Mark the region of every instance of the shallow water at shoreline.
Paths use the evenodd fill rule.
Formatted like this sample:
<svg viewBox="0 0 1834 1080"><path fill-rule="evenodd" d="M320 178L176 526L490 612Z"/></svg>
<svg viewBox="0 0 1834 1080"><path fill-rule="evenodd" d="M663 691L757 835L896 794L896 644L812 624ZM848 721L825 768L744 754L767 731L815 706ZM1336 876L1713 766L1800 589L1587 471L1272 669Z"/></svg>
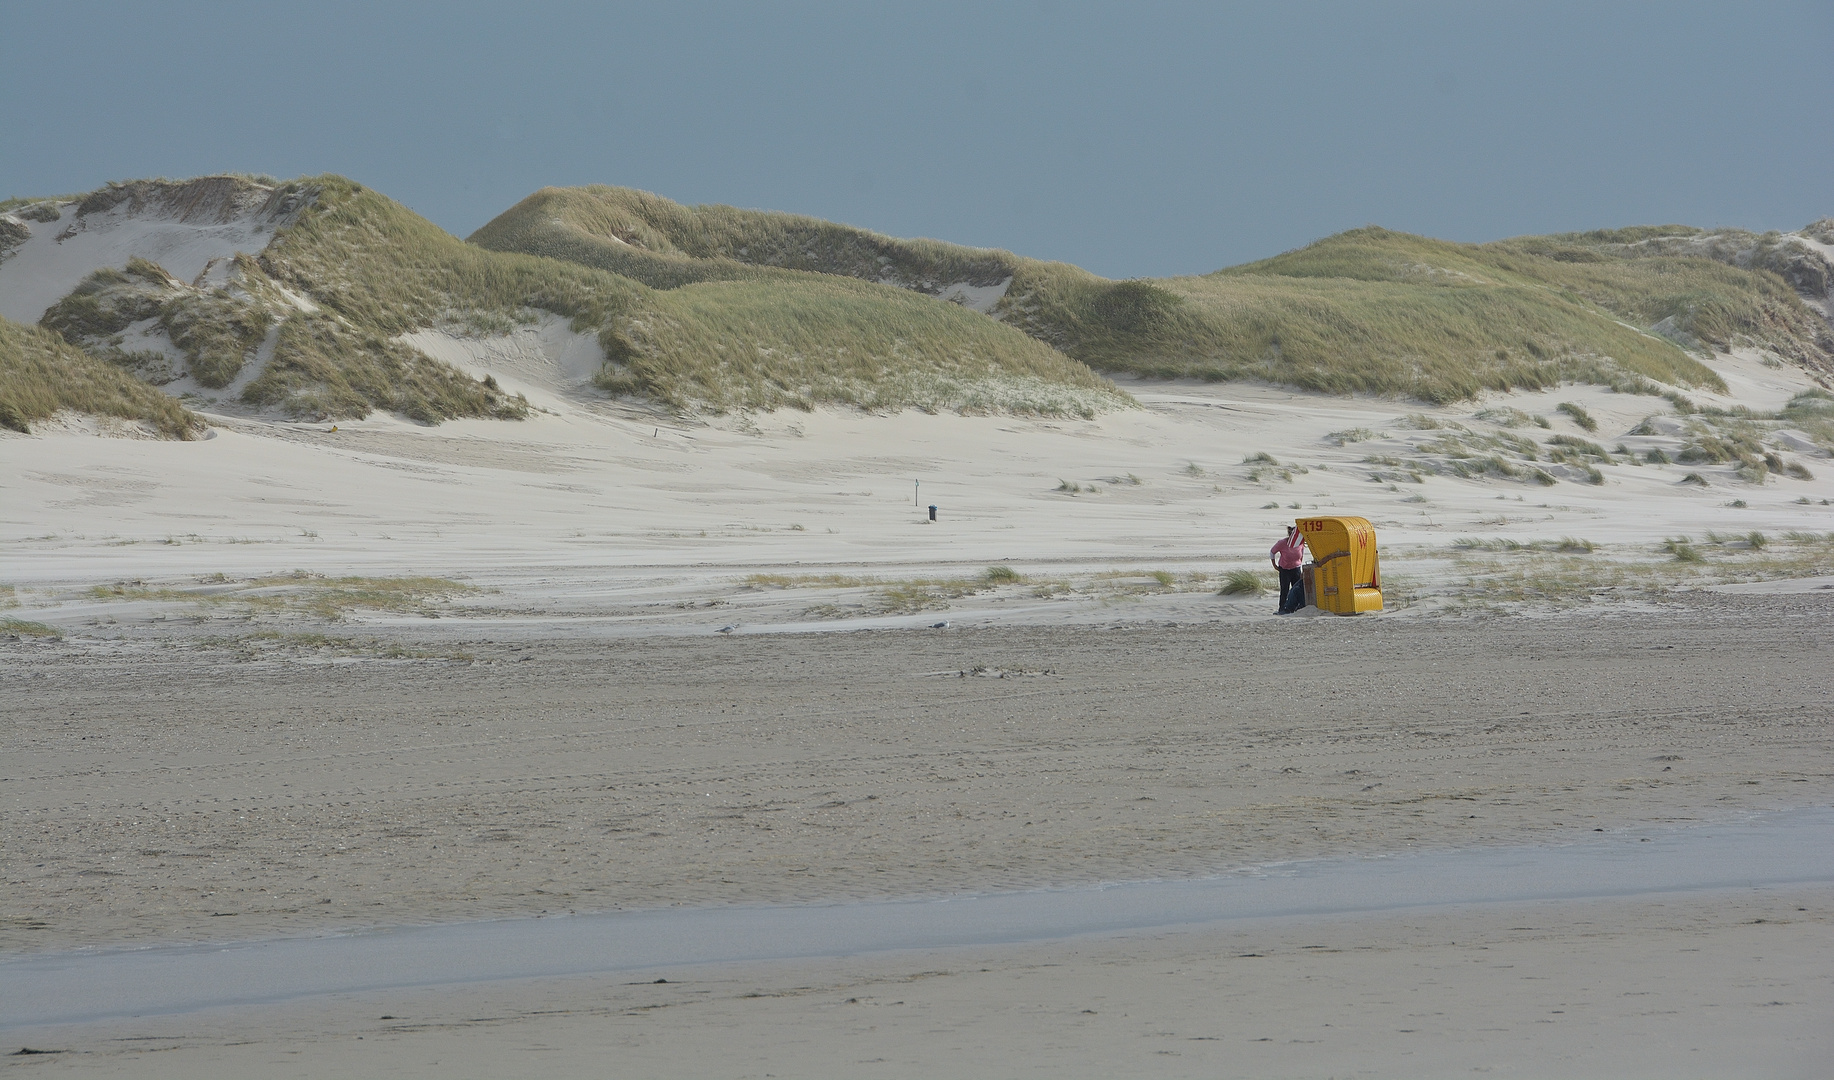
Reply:
<svg viewBox="0 0 1834 1080"><path fill-rule="evenodd" d="M1589 842L1295 862L1197 880L1129 882L1098 887L1001 893L923 900L650 910L549 918L458 923L347 935L208 945L48 954L0 962L0 1028L188 1011L226 1004L283 1001L317 994L640 969L668 965L846 955L890 950L1002 944L1270 916L1336 915L1425 906L1612 897L1834 881L1834 807L1758 814L1738 822L1616 834Z"/></svg>

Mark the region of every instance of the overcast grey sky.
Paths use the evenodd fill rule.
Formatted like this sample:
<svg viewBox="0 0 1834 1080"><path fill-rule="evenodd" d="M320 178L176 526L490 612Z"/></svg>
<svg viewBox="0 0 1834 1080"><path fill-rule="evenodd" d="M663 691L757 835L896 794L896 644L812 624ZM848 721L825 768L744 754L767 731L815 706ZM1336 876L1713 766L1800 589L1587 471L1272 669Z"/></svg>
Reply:
<svg viewBox="0 0 1834 1080"><path fill-rule="evenodd" d="M904 236L922 235L1074 262L1111 277L1207 272L1367 223L1462 240L1658 221L1789 229L1834 213L1834 2L1720 3L1081 3L1034 0L998 4L540 3L0 3L0 196L83 191L113 179L231 170L288 176L337 171L381 190L462 236L540 186L603 183L641 187L675 199L804 212Z"/></svg>

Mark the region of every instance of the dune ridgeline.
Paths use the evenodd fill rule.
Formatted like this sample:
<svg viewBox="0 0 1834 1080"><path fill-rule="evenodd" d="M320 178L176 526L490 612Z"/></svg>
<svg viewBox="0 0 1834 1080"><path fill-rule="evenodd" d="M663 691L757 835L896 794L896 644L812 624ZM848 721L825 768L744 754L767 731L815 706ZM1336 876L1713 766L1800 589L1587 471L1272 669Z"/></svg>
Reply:
<svg viewBox="0 0 1834 1080"><path fill-rule="evenodd" d="M1725 390L1703 358L1744 347L1826 379L1834 375L1834 335L1829 325L1834 219L1786 235L1660 226L1460 245L1371 227L1340 234L1274 258L1194 277L1109 281L1074 266L927 240L898 239L809 217L715 206L687 207L630 188L544 188L461 241L376 191L334 175L294 180L217 176L116 183L84 195L0 203L0 422L18 431L63 409L129 419L158 434L184 438L203 429L190 407L253 410L294 418L343 419L383 410L428 424L459 417L521 419L529 402L415 347L423 331L483 339L556 318L597 341L603 364L577 390L687 414L842 405L877 411L912 409L1086 417L1134 404L1106 375L1260 381L1331 393L1368 393L1444 404L1495 391L1582 382L1668 397L1684 409L1688 390Z"/></svg>

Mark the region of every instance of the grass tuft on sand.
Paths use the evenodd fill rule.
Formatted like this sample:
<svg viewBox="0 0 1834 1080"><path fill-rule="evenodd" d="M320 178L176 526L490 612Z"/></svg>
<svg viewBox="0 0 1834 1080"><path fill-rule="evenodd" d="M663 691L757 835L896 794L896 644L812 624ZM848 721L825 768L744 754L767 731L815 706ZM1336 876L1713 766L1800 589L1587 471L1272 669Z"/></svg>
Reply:
<svg viewBox="0 0 1834 1080"><path fill-rule="evenodd" d="M186 588L129 582L93 586L89 592L95 599L144 603L188 603L207 608L226 608L246 614L300 614L335 622L356 611L379 611L435 617L454 599L475 595L484 590L450 579L421 576L395 577L328 577L304 571L286 574Z"/></svg>
<svg viewBox="0 0 1834 1080"><path fill-rule="evenodd" d="M1469 575L1442 591L1448 611L1498 609L1515 604L1559 606L1603 598L1660 600L1672 590L1726 583L1813 577L1834 574L1834 534L1800 532L1773 539L1758 533L1708 537L1704 544L1687 535L1667 538L1653 548L1654 559L1627 550L1620 558L1580 557L1548 542L1514 543L1501 547L1479 541L1474 549L1455 543L1457 549L1499 552L1493 555L1460 557L1460 566Z"/></svg>
<svg viewBox="0 0 1834 1080"><path fill-rule="evenodd" d="M28 638L54 639L63 637L61 632L42 623L10 617L0 617L0 635L23 639Z"/></svg>
<svg viewBox="0 0 1834 1080"><path fill-rule="evenodd" d="M30 434L32 422L48 419L62 410L139 422L168 439L193 439L205 433L204 421L172 398L72 346L57 335L46 330L0 319L0 428Z"/></svg>
<svg viewBox="0 0 1834 1080"><path fill-rule="evenodd" d="M384 660L403 660L472 662L476 656L462 650L443 650L418 648L376 638L353 638L328 635L316 632L295 632L264 630L234 637L211 637L198 640L192 647L201 650L230 652L240 661L297 657L327 656Z"/></svg>
<svg viewBox="0 0 1834 1080"><path fill-rule="evenodd" d="M1568 416L1581 428L1589 433L1596 432L1598 428L1597 422L1582 405L1571 402L1563 402L1556 406L1556 410Z"/></svg>
<svg viewBox="0 0 1834 1080"><path fill-rule="evenodd" d="M1251 597L1263 595L1273 587L1268 580L1268 576L1265 572L1246 569L1235 569L1226 573L1218 590L1218 595Z"/></svg>

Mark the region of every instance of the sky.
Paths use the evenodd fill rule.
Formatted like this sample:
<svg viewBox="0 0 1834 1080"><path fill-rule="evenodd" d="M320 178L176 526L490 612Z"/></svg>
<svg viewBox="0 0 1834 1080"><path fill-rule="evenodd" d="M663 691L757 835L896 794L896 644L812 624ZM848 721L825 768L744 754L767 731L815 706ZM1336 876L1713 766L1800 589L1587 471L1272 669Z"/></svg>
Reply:
<svg viewBox="0 0 1834 1080"><path fill-rule="evenodd" d="M1761 3L1144 3L518 3L0 2L0 196L78 193L111 180L233 171L289 176L338 172L384 192L462 237L541 186L599 183L643 188L677 200L799 212L875 229L1065 260L1114 278L1199 273L1275 254L1365 223L1464 241L1649 222L1791 230L1834 212L1834 2Z"/></svg>

